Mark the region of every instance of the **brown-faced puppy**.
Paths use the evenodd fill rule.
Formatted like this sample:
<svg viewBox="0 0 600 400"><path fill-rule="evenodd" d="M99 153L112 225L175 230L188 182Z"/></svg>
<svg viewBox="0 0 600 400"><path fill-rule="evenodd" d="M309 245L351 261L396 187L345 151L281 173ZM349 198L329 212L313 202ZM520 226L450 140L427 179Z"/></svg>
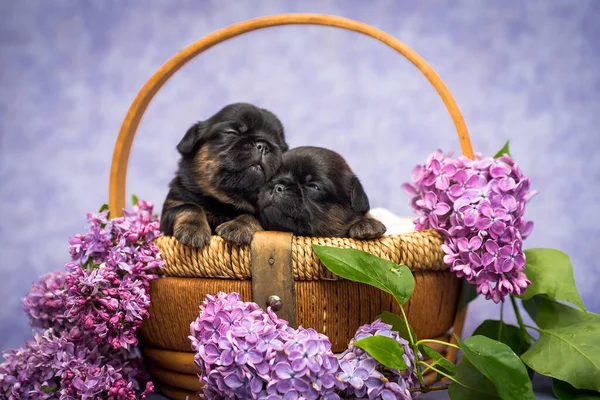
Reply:
<svg viewBox="0 0 600 400"><path fill-rule="evenodd" d="M181 157L176 177L170 182L170 189L163 207L160 226L165 235L173 236L183 244L194 247L202 247L209 244L211 233L215 232L226 240L238 245L250 243L255 232L263 229L255 216L257 196L260 188L266 184L280 166L283 152L287 150L282 124L274 114L264 109L245 103L238 103L227 106L206 121L198 122L189 129L177 147Z"/></svg>
<svg viewBox="0 0 600 400"><path fill-rule="evenodd" d="M293 149L283 154L283 161L279 170L266 186L262 189L259 198L259 214L262 226L267 230L288 231L297 235L327 237L347 237L361 239L370 239L380 237L385 233L386 227L379 221L367 216L369 209L369 200L359 180L339 154L327 149L307 146Z"/></svg>

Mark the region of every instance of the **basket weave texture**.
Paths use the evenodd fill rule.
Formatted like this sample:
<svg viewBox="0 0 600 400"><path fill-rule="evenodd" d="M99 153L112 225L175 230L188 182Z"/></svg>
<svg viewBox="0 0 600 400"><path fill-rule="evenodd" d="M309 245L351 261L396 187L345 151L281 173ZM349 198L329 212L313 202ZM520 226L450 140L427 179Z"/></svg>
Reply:
<svg viewBox="0 0 600 400"><path fill-rule="evenodd" d="M293 277L295 281L335 280L339 279L323 266L312 249L312 244L335 247L359 249L398 264L406 265L413 270L434 271L444 270L449 267L443 263L442 238L435 230L425 231L386 236L375 240L356 240L345 238L319 238L294 236L292 240L292 259ZM233 246L217 236L213 236L209 246L201 249L196 249L185 246L172 237L160 237L156 242L166 263L161 273L166 276L183 277L218 278L246 280L251 278L251 267L250 246Z"/></svg>

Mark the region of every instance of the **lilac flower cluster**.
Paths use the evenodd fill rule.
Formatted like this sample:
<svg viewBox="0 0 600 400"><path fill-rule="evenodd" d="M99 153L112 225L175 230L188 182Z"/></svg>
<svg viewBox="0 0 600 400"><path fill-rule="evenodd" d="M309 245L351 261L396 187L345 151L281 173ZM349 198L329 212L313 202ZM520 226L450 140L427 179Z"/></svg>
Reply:
<svg viewBox="0 0 600 400"><path fill-rule="evenodd" d="M414 353L408 342L399 336L398 332L392 331L391 326L376 319L374 323L360 326L351 342L348 349L339 356L340 370L336 378L346 385L343 394L351 398L360 398L394 400L410 400L418 394L410 394L409 389L419 386L414 359ZM404 351L403 359L408 367L403 376L398 370L388 368L377 362L373 357L363 350L351 344L356 341L367 337L380 335L392 338L402 344Z"/></svg>
<svg viewBox="0 0 600 400"><path fill-rule="evenodd" d="M149 316L147 311L150 301L148 292L150 281L158 277L151 272L164 265L154 240L160 235L158 221L152 217L152 204L140 200L132 212L125 212L125 216L107 221L107 210L97 214L88 214L89 231L82 235L76 235L69 239L72 261L66 264L68 274L65 280L65 288L67 292L67 317L88 330L94 330L98 344L105 342L111 344L115 349L137 344L136 333L143 320Z"/></svg>
<svg viewBox="0 0 600 400"><path fill-rule="evenodd" d="M463 277L469 282L477 285L477 292L498 303L511 293L517 295L525 291L530 282L523 271L525 262L522 246L523 241L532 231L533 223L524 219L525 205L536 192L530 190L530 178L526 177L513 159L506 154L498 158L477 156L474 161L462 156L454 158L437 150L428 157L425 164L416 166L412 175L413 184L406 183L402 186L412 197L412 206L418 216L415 220L417 230L434 228L444 236L443 250L446 254L444 260L459 277Z"/></svg>
<svg viewBox="0 0 600 400"><path fill-rule="evenodd" d="M153 242L159 235L158 221L152 215L152 204L140 200L124 217L108 220L108 211L101 211L98 215L88 214L89 232L69 238L71 259L64 270L45 275L39 282L35 283L23 301L31 325L44 331L34 333L34 340L27 342L26 347L4 352L5 361L0 364L0 398L69 399L79 398L136 399L136 393L149 378L142 373L141 359L137 348L136 332L148 314L150 281L158 277L153 272L163 265L158 249ZM148 381L143 396L153 391L152 383Z"/></svg>
<svg viewBox="0 0 600 400"><path fill-rule="evenodd" d="M28 341L25 348L11 349L4 354L5 360L0 366L0 397L12 400L28 398L35 399L89 399L102 398L114 400L137 400L136 391L140 390L140 383L148 379L142 372L141 360L137 355L122 348L117 350L111 349L109 345L95 346L88 333L84 333L76 327L56 332L51 328L41 332L35 332L33 341ZM152 383L148 382L142 395L144 397L153 391Z"/></svg>
<svg viewBox="0 0 600 400"><path fill-rule="evenodd" d="M338 400L339 396L335 391L343 387L335 377L339 366L338 360L331 350L331 344L328 338L312 329L305 329L301 327L297 330L289 330L282 351L277 352L274 359L270 363L271 369L270 380L267 386L268 399L293 398Z"/></svg>
<svg viewBox="0 0 600 400"><path fill-rule="evenodd" d="M207 399L315 399L338 400L341 395L353 398L384 399L412 399L409 389L418 385L415 373L414 354L404 339L388 325L378 320L359 329L351 343L368 336L381 335L393 338L403 345L405 350L404 360L409 367L403 376L399 371L386 368L360 348L351 345L338 359L331 351L331 344L327 337L311 329L293 329L269 309L265 312L255 303L243 302L237 293L219 293L215 295L208 295L200 308L200 314L190 327L192 348L196 352L195 361L201 371L200 377L204 383L203 397Z"/></svg>
<svg viewBox="0 0 600 400"><path fill-rule="evenodd" d="M331 351L331 345L327 337L311 329L293 329L288 326L286 321L280 319L269 309L266 313L255 303L243 302L237 293L219 293L215 295L208 295L200 308L200 315L190 326L192 348L196 352L195 361L201 371L201 378L205 383L203 390L203 397L209 399L231 398L236 399L315 399L319 398L336 400L340 397L333 390L340 385L335 376L338 366L337 359Z"/></svg>
<svg viewBox="0 0 600 400"><path fill-rule="evenodd" d="M74 325L68 321L66 314L66 293L64 289L65 279L67 275L66 271L56 271L42 276L40 281L34 283L26 296L22 300L25 312L28 316L30 321L30 325L35 328L45 329L52 328L56 332L71 328Z"/></svg>

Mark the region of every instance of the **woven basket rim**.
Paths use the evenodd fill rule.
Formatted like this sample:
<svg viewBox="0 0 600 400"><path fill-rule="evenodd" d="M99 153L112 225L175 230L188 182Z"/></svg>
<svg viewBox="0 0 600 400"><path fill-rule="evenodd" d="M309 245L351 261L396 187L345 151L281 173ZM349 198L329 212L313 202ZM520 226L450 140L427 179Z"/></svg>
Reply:
<svg viewBox="0 0 600 400"><path fill-rule="evenodd" d="M292 236L291 248L292 264L294 280L334 280L339 278L322 265L312 248L313 244L343 248L352 248L362 250L399 264L407 265L411 270L444 271L450 267L443 262L443 252L441 248L443 240L439 233L433 229L386 236L371 240L358 240L346 238ZM250 246L236 246L228 243L218 236L212 236L209 246L199 249L188 247L180 243L173 237L161 236L155 241L166 263L161 272L162 276L234 279L251 279L251 253Z"/></svg>

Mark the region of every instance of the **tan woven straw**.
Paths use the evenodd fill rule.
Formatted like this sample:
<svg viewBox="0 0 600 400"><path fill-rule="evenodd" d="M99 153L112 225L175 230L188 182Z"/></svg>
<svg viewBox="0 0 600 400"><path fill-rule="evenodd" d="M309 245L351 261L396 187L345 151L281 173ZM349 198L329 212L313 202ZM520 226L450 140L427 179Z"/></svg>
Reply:
<svg viewBox="0 0 600 400"><path fill-rule="evenodd" d="M320 262L312 249L312 244L335 247L359 249L396 263L405 265L414 270L424 270L433 271L447 269L447 265L443 263L443 253L441 249L442 239L436 231L428 230L420 232L413 232L400 235L387 236L376 240L356 240L345 238L318 238L294 236L292 243L292 258L293 278L297 281L311 281L325 279L337 279ZM166 276L181 277L224 278L244 280L251 279L251 269L250 246L232 246L217 236L212 236L210 245L202 249L194 249L183 245L172 237L161 237L156 242L166 263L161 273Z"/></svg>

